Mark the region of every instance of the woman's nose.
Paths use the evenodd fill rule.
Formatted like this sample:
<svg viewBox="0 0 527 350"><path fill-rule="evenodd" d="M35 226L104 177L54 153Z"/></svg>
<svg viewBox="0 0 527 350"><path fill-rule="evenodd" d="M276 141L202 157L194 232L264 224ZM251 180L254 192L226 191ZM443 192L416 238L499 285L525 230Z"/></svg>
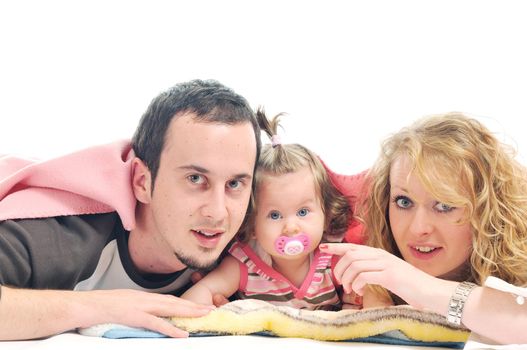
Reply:
<svg viewBox="0 0 527 350"><path fill-rule="evenodd" d="M432 214L423 207L420 207L415 210L410 226L410 229L413 234L420 235L425 235L431 233L433 229L433 225L431 215Z"/></svg>

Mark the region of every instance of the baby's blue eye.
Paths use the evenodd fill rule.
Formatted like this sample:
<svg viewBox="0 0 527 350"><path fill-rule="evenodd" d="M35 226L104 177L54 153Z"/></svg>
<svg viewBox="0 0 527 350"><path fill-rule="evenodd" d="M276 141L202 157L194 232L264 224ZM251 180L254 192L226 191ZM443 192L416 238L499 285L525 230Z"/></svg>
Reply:
<svg viewBox="0 0 527 350"><path fill-rule="evenodd" d="M305 217L309 213L309 209L305 208L301 208L303 209L298 210L297 215L301 217Z"/></svg>
<svg viewBox="0 0 527 350"><path fill-rule="evenodd" d="M272 219L273 220L277 220L281 218L282 217L280 213L277 211L273 211L269 213L268 217Z"/></svg>

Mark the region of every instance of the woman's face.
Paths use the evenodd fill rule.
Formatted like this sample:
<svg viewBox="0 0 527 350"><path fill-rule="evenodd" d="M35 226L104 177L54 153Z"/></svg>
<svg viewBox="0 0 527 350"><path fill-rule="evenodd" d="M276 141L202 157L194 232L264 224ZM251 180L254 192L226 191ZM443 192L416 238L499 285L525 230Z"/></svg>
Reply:
<svg viewBox="0 0 527 350"><path fill-rule="evenodd" d="M409 175L411 168L411 163L405 156L401 156L392 163L390 174L390 193L389 218L392 231L396 244L404 259L414 266L434 276L454 279L464 270L467 261L472 251L472 231L469 223L458 223L463 221L465 209L461 208L451 207L438 201L427 192L416 175Z"/></svg>

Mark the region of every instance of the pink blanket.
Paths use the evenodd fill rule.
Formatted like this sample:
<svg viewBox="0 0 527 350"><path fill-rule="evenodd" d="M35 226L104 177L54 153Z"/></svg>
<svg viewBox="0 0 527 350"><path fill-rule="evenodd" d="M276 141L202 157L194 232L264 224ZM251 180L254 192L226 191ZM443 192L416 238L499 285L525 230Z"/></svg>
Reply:
<svg viewBox="0 0 527 350"><path fill-rule="evenodd" d="M355 175L346 175L338 174L329 169L326 164L322 162L334 186L343 194L348 197L349 201L354 213L355 213L357 201L362 199L360 197L363 193L367 174L367 170ZM364 226L354 218L350 223L348 230L345 235L345 241L352 243L363 244L365 239L362 231Z"/></svg>
<svg viewBox="0 0 527 350"><path fill-rule="evenodd" d="M0 220L28 218L40 218L67 215L74 215L104 213L116 211L119 215L126 230L135 228L135 209L136 201L131 184L131 162L134 155L129 140L124 140L108 144L93 147L50 160L38 161L23 159L11 156L0 156ZM352 176L337 174L326 168L335 186L345 195L350 197L350 202L354 208L357 194L361 193L365 179L365 172ZM363 239L361 232L362 227L355 219L351 224L345 238L347 242L362 243Z"/></svg>
<svg viewBox="0 0 527 350"><path fill-rule="evenodd" d="M37 161L18 158L11 156L0 156L0 220L23 218L39 218L66 215L73 215L103 213L117 211L126 230L131 230L135 225L135 219L134 214L136 201L131 184L131 162L133 158L133 153L129 140L109 144L93 147L50 160L42 161Z"/></svg>

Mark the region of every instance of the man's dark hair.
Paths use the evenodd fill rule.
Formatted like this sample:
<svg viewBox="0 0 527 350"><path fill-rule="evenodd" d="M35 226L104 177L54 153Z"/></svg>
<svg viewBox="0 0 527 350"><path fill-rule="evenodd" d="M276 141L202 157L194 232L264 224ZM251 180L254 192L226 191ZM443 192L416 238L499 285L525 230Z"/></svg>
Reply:
<svg viewBox="0 0 527 350"><path fill-rule="evenodd" d="M167 130L172 119L186 113L191 113L195 114L194 120L207 123L218 123L232 125L248 122L252 125L255 133L258 159L261 147L260 134L260 129L253 110L246 99L229 88L214 80L194 80L178 84L154 98L143 115L132 139L132 146L135 153L148 167L152 176L152 190L159 167L161 153L164 147Z"/></svg>

